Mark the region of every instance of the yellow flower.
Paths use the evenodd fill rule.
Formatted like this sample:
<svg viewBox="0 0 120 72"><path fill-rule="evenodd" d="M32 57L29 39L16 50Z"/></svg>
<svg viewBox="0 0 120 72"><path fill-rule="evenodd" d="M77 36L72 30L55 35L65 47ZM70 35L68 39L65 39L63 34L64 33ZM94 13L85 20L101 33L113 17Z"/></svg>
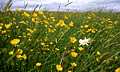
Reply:
<svg viewBox="0 0 120 72"><path fill-rule="evenodd" d="M20 49L19 48L19 53L16 54L16 58L21 59L19 60L24 60L22 59L26 60L27 58L26 54L23 54L22 56L23 51Z"/></svg>
<svg viewBox="0 0 120 72"><path fill-rule="evenodd" d="M63 27L64 26L65 26L64 20L59 20L59 23L58 21L57 26Z"/></svg>
<svg viewBox="0 0 120 72"><path fill-rule="evenodd" d="M87 33L92 31L92 29L90 28L86 31Z"/></svg>
<svg viewBox="0 0 120 72"><path fill-rule="evenodd" d="M86 18L91 19L90 15L89 17Z"/></svg>
<svg viewBox="0 0 120 72"><path fill-rule="evenodd" d="M4 30L0 32L2 33L3 34L4 34L8 31Z"/></svg>
<svg viewBox="0 0 120 72"><path fill-rule="evenodd" d="M21 60L22 60L22 56L20 55L16 55L16 59L17 58Z"/></svg>
<svg viewBox="0 0 120 72"><path fill-rule="evenodd" d="M27 24L25 23L27 22L23 21L18 22L20 23Z"/></svg>
<svg viewBox="0 0 120 72"><path fill-rule="evenodd" d="M117 24L118 22L119 21L114 21L114 24Z"/></svg>
<svg viewBox="0 0 120 72"><path fill-rule="evenodd" d="M10 41L10 44L15 45L17 45L20 41L20 39L14 39Z"/></svg>
<svg viewBox="0 0 120 72"><path fill-rule="evenodd" d="M71 28L67 25L65 25L64 28L65 30L69 30Z"/></svg>
<svg viewBox="0 0 120 72"><path fill-rule="evenodd" d="M70 37L70 43L74 43L73 44L78 40L74 37Z"/></svg>
<svg viewBox="0 0 120 72"><path fill-rule="evenodd" d="M59 48L55 48L56 52L57 51L61 50Z"/></svg>
<svg viewBox="0 0 120 72"><path fill-rule="evenodd" d="M93 28L91 32L94 33L96 32Z"/></svg>
<svg viewBox="0 0 120 72"><path fill-rule="evenodd" d="M98 30L94 28L90 28L85 32L90 32L94 33Z"/></svg>
<svg viewBox="0 0 120 72"><path fill-rule="evenodd" d="M78 53L73 51L69 54L73 57L77 57L78 55Z"/></svg>
<svg viewBox="0 0 120 72"><path fill-rule="evenodd" d="M79 48L78 48L81 52L85 50L86 49L81 47Z"/></svg>
<svg viewBox="0 0 120 72"><path fill-rule="evenodd" d="M62 64L57 64L56 67L57 71L62 71L63 69L64 68L60 65Z"/></svg>
<svg viewBox="0 0 120 72"><path fill-rule="evenodd" d="M84 28L88 28L89 26L90 25L85 25Z"/></svg>
<svg viewBox="0 0 120 72"><path fill-rule="evenodd" d="M96 54L98 55L102 55L101 54L98 50Z"/></svg>
<svg viewBox="0 0 120 72"><path fill-rule="evenodd" d="M80 27L81 28L83 28L82 24Z"/></svg>
<svg viewBox="0 0 120 72"><path fill-rule="evenodd" d="M22 57L25 61L27 58L26 54L23 54Z"/></svg>
<svg viewBox="0 0 120 72"><path fill-rule="evenodd" d="M1 23L0 22L0 26L3 26L5 24Z"/></svg>
<svg viewBox="0 0 120 72"><path fill-rule="evenodd" d="M26 12L25 12L21 15L28 17L30 17L30 14Z"/></svg>
<svg viewBox="0 0 120 72"><path fill-rule="evenodd" d="M40 63L36 63L36 66L39 67L43 64Z"/></svg>
<svg viewBox="0 0 120 72"><path fill-rule="evenodd" d="M5 28L7 29L11 27L12 24L5 24Z"/></svg>
<svg viewBox="0 0 120 72"><path fill-rule="evenodd" d="M0 31L2 28L2 26L0 26Z"/></svg>
<svg viewBox="0 0 120 72"><path fill-rule="evenodd" d="M77 64L73 62L74 63L71 63L72 68L73 67L76 67L77 65Z"/></svg>
<svg viewBox="0 0 120 72"><path fill-rule="evenodd" d="M54 22L57 20L53 19L51 20Z"/></svg>
<svg viewBox="0 0 120 72"><path fill-rule="evenodd" d="M16 26L16 28L19 28L19 26Z"/></svg>
<svg viewBox="0 0 120 72"><path fill-rule="evenodd" d="M32 36L32 34L31 33L27 33L27 36Z"/></svg>
<svg viewBox="0 0 120 72"><path fill-rule="evenodd" d="M98 30L94 28L93 28L91 32L94 33Z"/></svg>
<svg viewBox="0 0 120 72"><path fill-rule="evenodd" d="M100 60L99 56L98 58L97 56L96 61L99 62Z"/></svg>
<svg viewBox="0 0 120 72"><path fill-rule="evenodd" d="M48 19L47 18L44 14L42 15L44 19Z"/></svg>
<svg viewBox="0 0 120 72"><path fill-rule="evenodd" d="M13 21L17 20L15 19L17 18L13 18Z"/></svg>
<svg viewBox="0 0 120 72"><path fill-rule="evenodd" d="M13 50L9 52L9 55L13 55L14 53L14 51Z"/></svg>
<svg viewBox="0 0 120 72"><path fill-rule="evenodd" d="M23 50L22 49L18 49L16 53L18 54L22 54L23 52Z"/></svg>
<svg viewBox="0 0 120 72"><path fill-rule="evenodd" d="M70 69L68 72L72 72Z"/></svg>
<svg viewBox="0 0 120 72"><path fill-rule="evenodd" d="M69 18L65 15L64 18L67 19Z"/></svg>
<svg viewBox="0 0 120 72"><path fill-rule="evenodd" d="M34 22L36 22L36 18L32 18L32 22L36 23Z"/></svg>
<svg viewBox="0 0 120 72"><path fill-rule="evenodd" d="M54 29L48 28L48 32L54 32Z"/></svg>
<svg viewBox="0 0 120 72"><path fill-rule="evenodd" d="M18 36L20 38L23 36Z"/></svg>
<svg viewBox="0 0 120 72"><path fill-rule="evenodd" d="M116 70L115 68L115 72L120 72L120 68L119 66Z"/></svg>
<svg viewBox="0 0 120 72"><path fill-rule="evenodd" d="M31 16L36 17L38 16L37 13L32 13L34 14Z"/></svg>
<svg viewBox="0 0 120 72"><path fill-rule="evenodd" d="M31 52L33 52L33 49L30 49Z"/></svg>
<svg viewBox="0 0 120 72"><path fill-rule="evenodd" d="M70 27L73 27L74 25L75 24L71 21L69 24Z"/></svg>
<svg viewBox="0 0 120 72"><path fill-rule="evenodd" d="M26 28L28 29L25 29L31 33L32 33L37 30L35 29Z"/></svg>
<svg viewBox="0 0 120 72"><path fill-rule="evenodd" d="M46 20L44 20L42 21L46 24L48 24L50 23Z"/></svg>

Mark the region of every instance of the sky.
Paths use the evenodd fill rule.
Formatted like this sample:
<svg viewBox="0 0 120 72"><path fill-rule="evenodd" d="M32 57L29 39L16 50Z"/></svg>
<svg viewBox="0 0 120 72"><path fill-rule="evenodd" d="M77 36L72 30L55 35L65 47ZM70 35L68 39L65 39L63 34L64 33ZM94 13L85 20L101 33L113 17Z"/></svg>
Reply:
<svg viewBox="0 0 120 72"><path fill-rule="evenodd" d="M37 6L39 6L35 9L40 10L38 9L51 10L75 10L82 11L97 10L102 9L109 10L120 11L120 0L13 0L12 9L21 8L21 9L32 10ZM9 0L0 0L1 1L0 4L1 5L7 2ZM25 7L27 3L27 7L25 9Z"/></svg>

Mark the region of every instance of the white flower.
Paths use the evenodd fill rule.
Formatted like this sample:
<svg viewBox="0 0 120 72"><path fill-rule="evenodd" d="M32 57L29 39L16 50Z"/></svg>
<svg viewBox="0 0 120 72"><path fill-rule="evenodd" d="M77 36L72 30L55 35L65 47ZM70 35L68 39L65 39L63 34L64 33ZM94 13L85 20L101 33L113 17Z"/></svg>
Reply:
<svg viewBox="0 0 120 72"><path fill-rule="evenodd" d="M90 38L86 39L86 36L84 39L80 39L79 41L80 45L88 45L91 41L91 39Z"/></svg>

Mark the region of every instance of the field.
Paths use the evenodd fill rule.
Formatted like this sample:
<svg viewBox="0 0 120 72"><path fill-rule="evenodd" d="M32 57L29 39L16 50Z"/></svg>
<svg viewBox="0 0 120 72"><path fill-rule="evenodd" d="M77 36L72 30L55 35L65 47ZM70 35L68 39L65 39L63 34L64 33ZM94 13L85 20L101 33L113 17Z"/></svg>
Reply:
<svg viewBox="0 0 120 72"><path fill-rule="evenodd" d="M22 11L16 10L18 11L10 11L0 12L0 72L53 72L104 72L120 72L120 13L104 12L87 12L81 13L75 12L77 13L67 12L46 12L38 11L32 12Z"/></svg>

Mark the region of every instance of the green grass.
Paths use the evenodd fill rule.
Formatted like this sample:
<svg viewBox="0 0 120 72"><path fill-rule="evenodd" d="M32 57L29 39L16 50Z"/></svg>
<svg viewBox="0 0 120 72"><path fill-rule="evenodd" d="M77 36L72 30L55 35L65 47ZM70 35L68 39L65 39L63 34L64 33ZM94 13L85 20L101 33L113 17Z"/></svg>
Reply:
<svg viewBox="0 0 120 72"><path fill-rule="evenodd" d="M15 71L22 72L57 72L56 65L59 64L61 65L63 69L62 72L67 72L70 70L73 72L114 72L116 68L120 68L120 13L102 12L87 12L83 13L61 12L43 12L43 14L40 12L35 12L15 11L7 11L3 12L0 12L0 72L17 72ZM80 46L79 43L79 39L84 39L85 37L90 39L93 41L88 45L89 46L85 45ZM19 44L13 45L9 42L14 39L18 39L20 40ZM74 52L78 54L78 56L74 57L71 56L71 52ZM28 57L24 59L24 57L18 58L17 55L24 55ZM64 23L62 27L62 23L58 24L59 20L64 21L65 25ZM74 61L77 65L78 66L71 66L71 65ZM36 66L36 63L41 63L41 66ZM22 53L18 52L19 48L23 51ZM69 24L72 20L73 24L69 25ZM75 39L71 41L71 37L75 38ZM82 46L83 50L79 50ZM14 53L10 54L8 54L12 51ZM76 40L75 42L73 41Z"/></svg>

